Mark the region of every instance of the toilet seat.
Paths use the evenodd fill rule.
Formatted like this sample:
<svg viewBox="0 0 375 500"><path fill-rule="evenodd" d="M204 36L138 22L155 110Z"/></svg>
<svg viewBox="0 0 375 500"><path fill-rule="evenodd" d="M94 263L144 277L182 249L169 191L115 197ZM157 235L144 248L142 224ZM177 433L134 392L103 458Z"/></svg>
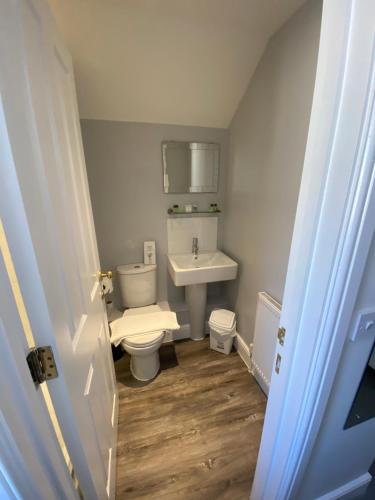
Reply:
<svg viewBox="0 0 375 500"><path fill-rule="evenodd" d="M149 347L160 341L164 336L164 331L158 331L145 334L141 334L133 335L129 337L125 337L122 342L129 346L137 348L144 348Z"/></svg>

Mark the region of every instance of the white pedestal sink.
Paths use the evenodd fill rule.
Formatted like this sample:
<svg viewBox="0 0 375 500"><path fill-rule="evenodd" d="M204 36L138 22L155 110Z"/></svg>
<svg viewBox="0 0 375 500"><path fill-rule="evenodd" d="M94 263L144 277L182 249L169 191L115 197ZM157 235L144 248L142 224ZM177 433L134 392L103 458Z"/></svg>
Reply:
<svg viewBox="0 0 375 500"><path fill-rule="evenodd" d="M195 256L191 253L187 254L168 254L168 270L173 281L176 286L185 286L185 296L189 308L191 329L191 338L194 340L202 340L204 337L204 329L207 295L207 283L212 282L231 280L236 279L238 268L238 264L224 253L220 251L201 253Z"/></svg>

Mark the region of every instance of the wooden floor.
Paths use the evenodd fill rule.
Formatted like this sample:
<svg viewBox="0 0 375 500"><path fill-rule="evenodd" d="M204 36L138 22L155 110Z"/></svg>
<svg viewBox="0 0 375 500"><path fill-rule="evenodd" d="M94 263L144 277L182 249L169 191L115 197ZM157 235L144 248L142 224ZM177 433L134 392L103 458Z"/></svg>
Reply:
<svg viewBox="0 0 375 500"><path fill-rule="evenodd" d="M248 499L255 468L263 423L266 401L265 397L237 354L233 353L228 356L209 350L207 339L201 342L185 341L163 345L160 352L162 369L157 378L150 383L135 382L130 373L128 355L115 363L119 394L119 424L117 470L117 499L189 500L218 499L243 500Z"/></svg>

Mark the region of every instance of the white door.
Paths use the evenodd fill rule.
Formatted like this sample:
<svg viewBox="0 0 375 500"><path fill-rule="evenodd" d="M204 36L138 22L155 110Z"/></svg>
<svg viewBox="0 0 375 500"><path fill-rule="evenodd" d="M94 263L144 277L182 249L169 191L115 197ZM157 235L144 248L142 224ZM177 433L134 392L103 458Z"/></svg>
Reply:
<svg viewBox="0 0 375 500"><path fill-rule="evenodd" d="M48 500L58 498L66 500L78 500L78 496L74 489L70 475L56 439L53 427L41 391L36 389L30 376L25 357L28 347L25 332L25 322L21 318L22 304L17 303L13 294L15 280L6 243L0 221L0 391L0 499L5 500L29 499ZM0 116L0 148L2 144L2 129Z"/></svg>
<svg viewBox="0 0 375 500"><path fill-rule="evenodd" d="M117 414L117 399L114 372L110 349L108 326L98 275L100 269L79 126L71 58L58 36L47 6L44 0L3 0L0 4L0 88L2 112L12 158L2 166L1 176L3 192L0 206L3 222L36 343L52 345L60 377L48 382L50 392L74 468L84 497L92 499L114 496L114 481Z"/></svg>

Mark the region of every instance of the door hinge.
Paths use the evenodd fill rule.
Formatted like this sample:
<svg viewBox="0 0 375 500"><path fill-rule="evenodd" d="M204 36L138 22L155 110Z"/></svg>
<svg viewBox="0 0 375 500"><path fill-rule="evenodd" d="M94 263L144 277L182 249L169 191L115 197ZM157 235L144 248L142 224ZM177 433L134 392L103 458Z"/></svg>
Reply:
<svg viewBox="0 0 375 500"><path fill-rule="evenodd" d="M284 345L285 335L286 335L286 331L284 327L280 327L278 330L278 332L277 337L280 344L281 345L283 346Z"/></svg>
<svg viewBox="0 0 375 500"><path fill-rule="evenodd" d="M57 377L58 375L53 353L51 346L41 346L43 347L34 348L30 351L26 358L30 371L34 383L38 385L46 381Z"/></svg>

